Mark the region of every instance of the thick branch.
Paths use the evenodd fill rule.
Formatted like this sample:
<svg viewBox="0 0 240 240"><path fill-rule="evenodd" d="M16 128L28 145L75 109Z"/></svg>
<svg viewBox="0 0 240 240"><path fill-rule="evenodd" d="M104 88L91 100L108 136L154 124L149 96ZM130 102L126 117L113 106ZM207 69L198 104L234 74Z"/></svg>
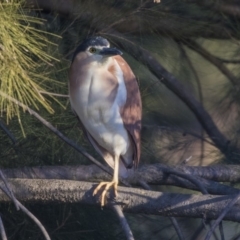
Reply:
<svg viewBox="0 0 240 240"><path fill-rule="evenodd" d="M230 180L240 180L240 167L235 165L232 166L228 165L219 165L208 167L202 167L180 166L172 168L163 164L150 164L146 165L143 165L134 172L132 172L127 180L131 184L136 185L140 185L141 182L157 185L172 185L199 191L199 188L194 184L190 182L186 179L173 174L169 174L167 170L177 170L178 172L187 174L194 177L201 182L202 186L206 189L208 193L213 194L225 195L226 194L237 194L240 190L235 188L215 182L214 181L224 182ZM27 167L16 169L2 169L3 173L9 178L16 178L61 179L65 179L83 181L106 181L110 180L110 176L98 167L94 165L83 166L79 165L80 166L54 166L32 167ZM206 180L208 179L214 180L215 181Z"/></svg>
<svg viewBox="0 0 240 240"><path fill-rule="evenodd" d="M222 196L202 195L181 194L171 193L165 193L122 187L118 187L119 196L117 200L123 207L123 211L134 213L141 213L168 216L185 217L217 219L220 213L235 195ZM9 179L9 182L16 196L20 201L27 202L42 202L47 203L51 202L70 203L77 203L100 206L92 195L96 185L88 182L55 180L17 179ZM233 221L240 222L240 201L239 200L225 216L224 219ZM7 202L10 200L2 193L0 193L0 202ZM111 201L107 200L107 207L111 207Z"/></svg>

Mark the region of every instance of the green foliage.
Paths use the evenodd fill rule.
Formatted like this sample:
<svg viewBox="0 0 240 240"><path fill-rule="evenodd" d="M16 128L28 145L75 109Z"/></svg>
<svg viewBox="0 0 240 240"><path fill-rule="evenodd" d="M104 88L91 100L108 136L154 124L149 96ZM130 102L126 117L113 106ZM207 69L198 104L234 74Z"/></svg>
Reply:
<svg viewBox="0 0 240 240"><path fill-rule="evenodd" d="M40 29L40 25L43 25L43 20L26 14L22 7L22 2L12 0L9 2L0 2L0 77L0 110L6 117L8 122L12 117L16 115L20 118L20 113L19 106L9 99L6 95L15 99L16 99L26 105L39 109L40 106L44 107L48 112L53 113L54 111L49 100L41 93L47 89L49 83L54 83L49 78L49 66L52 66L52 62L57 60L52 54L47 53L47 47L55 44L47 38L50 34Z"/></svg>

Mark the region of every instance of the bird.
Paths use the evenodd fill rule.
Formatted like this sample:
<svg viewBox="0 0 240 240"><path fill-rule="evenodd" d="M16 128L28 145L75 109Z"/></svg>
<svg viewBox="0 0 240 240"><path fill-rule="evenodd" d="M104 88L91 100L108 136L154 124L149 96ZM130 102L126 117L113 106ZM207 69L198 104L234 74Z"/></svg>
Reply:
<svg viewBox="0 0 240 240"><path fill-rule="evenodd" d="M96 150L113 170L113 179L109 182L101 182L94 190L93 195L96 195L101 189L101 206L105 206L105 198L108 190L113 186L115 198L118 196L117 189L119 182L119 178L126 178L129 172L128 169L135 169L138 165L140 159L141 143L142 103L138 83L134 74L127 62L121 57L122 53L118 48L111 47L108 40L100 36L94 36L86 39L77 47L73 55L69 73L69 94L71 107L77 116L89 141Z"/></svg>

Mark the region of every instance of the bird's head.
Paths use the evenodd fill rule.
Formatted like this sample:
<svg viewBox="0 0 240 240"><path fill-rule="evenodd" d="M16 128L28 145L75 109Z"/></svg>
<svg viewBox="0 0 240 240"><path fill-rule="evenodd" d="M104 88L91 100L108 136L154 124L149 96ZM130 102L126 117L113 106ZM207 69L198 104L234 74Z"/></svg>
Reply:
<svg viewBox="0 0 240 240"><path fill-rule="evenodd" d="M83 55L90 60L93 61L101 62L105 62L109 57L117 55L122 55L122 52L116 48L114 48L110 47L110 43L105 38L98 36L96 37L92 37L85 40L79 45L75 52L73 56L73 60L74 60L76 56Z"/></svg>

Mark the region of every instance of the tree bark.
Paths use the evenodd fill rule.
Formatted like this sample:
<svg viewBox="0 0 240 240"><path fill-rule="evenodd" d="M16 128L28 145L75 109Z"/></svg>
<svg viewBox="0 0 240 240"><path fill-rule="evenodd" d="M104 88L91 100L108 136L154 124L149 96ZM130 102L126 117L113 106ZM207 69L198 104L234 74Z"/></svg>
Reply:
<svg viewBox="0 0 240 240"><path fill-rule="evenodd" d="M118 189L119 195L116 201L123 207L123 211L140 214L150 214L166 216L185 217L212 219L216 219L225 207L235 195L221 196L184 194L168 193L164 193L124 187L119 187ZM52 202L67 203L78 203L99 206L100 208L100 203L92 195L96 184L88 182L73 181L67 180L55 180L23 179L9 179L9 183L17 199L22 202L33 202L48 203ZM239 200L225 216L223 219L233 221L240 222L240 201ZM0 196L0 202L9 202L8 197L1 191ZM108 192L107 197L108 195L106 206L107 208L111 207L111 199Z"/></svg>
<svg viewBox="0 0 240 240"><path fill-rule="evenodd" d="M129 172L129 177L125 180L132 185L139 185L140 182L145 182L154 185L171 185L198 191L201 191L197 186L189 181L187 177L188 175L196 178L207 191L208 193L213 194L225 195L230 194L237 194L240 190L230 186L218 183L219 182L230 182L235 183L240 181L240 166L236 165L218 165L202 167L186 166L182 165L174 167L167 166L163 164L149 164L140 166L136 171ZM83 181L107 181L111 180L111 176L95 165L86 165L88 166L79 165L77 166L53 166L31 167L27 167L16 169L2 169L2 171L7 178L21 178L44 179L63 179ZM186 175L186 179L175 174L169 174L170 169Z"/></svg>

